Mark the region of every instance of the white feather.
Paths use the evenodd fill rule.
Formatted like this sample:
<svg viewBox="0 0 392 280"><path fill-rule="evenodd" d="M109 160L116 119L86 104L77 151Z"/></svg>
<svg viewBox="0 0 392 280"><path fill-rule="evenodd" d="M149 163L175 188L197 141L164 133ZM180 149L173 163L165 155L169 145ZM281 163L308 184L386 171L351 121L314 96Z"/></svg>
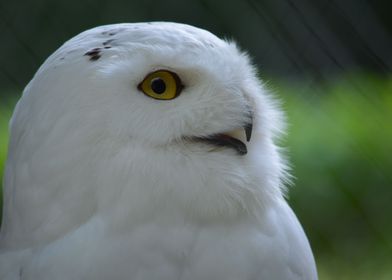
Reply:
<svg viewBox="0 0 392 280"><path fill-rule="evenodd" d="M282 158L273 140L282 127L281 112L259 82L247 56L239 51L234 43L223 41L208 32L188 25L158 22L152 23L107 25L86 31L67 42L43 64L27 87L15 110L11 123L9 152L4 181L4 212L0 240L0 279L37 279L41 280L80 279L237 279L310 279L317 279L315 264L308 242L297 219L283 198L282 188L287 172ZM249 120L248 107L254 111L254 128L247 155L241 156L230 148L212 149L208 144L187 142L183 137L204 136L236 129ZM154 100L141 93L136 87L147 74L158 69L167 69L178 74L185 87L180 96L170 101ZM85 53L100 47L98 58Z"/></svg>

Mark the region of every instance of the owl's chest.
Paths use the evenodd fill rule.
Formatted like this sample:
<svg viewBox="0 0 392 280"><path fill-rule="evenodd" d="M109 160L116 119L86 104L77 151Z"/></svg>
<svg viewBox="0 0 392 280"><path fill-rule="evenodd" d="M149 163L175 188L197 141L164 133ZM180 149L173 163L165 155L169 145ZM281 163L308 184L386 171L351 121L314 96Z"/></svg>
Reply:
<svg viewBox="0 0 392 280"><path fill-rule="evenodd" d="M258 224L253 221L246 221L231 223L216 223L208 224L182 223L144 222L127 229L121 229L112 227L108 228L100 222L91 221L69 235L49 245L42 250L37 251L23 269L23 274L33 279L49 280L58 279L58 275L67 275L67 279L83 279L90 280L109 279L118 280L128 279L171 280L175 279L188 280L198 280L203 279L210 280L223 279L227 280L280 279L315 279L304 275L313 272L305 266L310 262L308 245L297 238L301 238L293 227L282 227L272 216L264 222Z"/></svg>
<svg viewBox="0 0 392 280"><path fill-rule="evenodd" d="M201 279L250 279L258 279L263 269L273 263L272 270L280 269L285 263L286 247L279 250L273 250L276 236L268 236L253 225L219 226L181 225L164 226L153 224L140 225L129 233L106 240L104 261L101 267L110 267L110 270L104 269L94 277L106 276L101 279L118 279L112 276L117 274L120 280L129 275L139 276L131 279L149 279L153 280L180 279L186 280Z"/></svg>

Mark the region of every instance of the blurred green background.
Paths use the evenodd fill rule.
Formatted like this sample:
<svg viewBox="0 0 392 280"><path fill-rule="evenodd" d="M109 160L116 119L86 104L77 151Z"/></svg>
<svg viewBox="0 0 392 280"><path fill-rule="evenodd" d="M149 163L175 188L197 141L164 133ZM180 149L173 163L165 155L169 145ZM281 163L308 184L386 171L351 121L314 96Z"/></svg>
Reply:
<svg viewBox="0 0 392 280"><path fill-rule="evenodd" d="M288 118L288 134L281 141L292 164L295 186L290 188L289 200L307 232L315 254L321 280L334 279L392 279L392 28L391 5L389 1L339 0L272 0L226 1L200 0L184 1L176 0L158 1L144 0L136 1L114 0L78 1L74 0L62 1L37 0L0 2L0 30L1 34L0 55L0 175L3 171L8 141L7 126L14 106L24 87L44 60L66 40L86 29L102 24L161 20L183 22L207 29L221 37L236 39L241 47L249 52L260 70L260 76L280 99Z"/></svg>

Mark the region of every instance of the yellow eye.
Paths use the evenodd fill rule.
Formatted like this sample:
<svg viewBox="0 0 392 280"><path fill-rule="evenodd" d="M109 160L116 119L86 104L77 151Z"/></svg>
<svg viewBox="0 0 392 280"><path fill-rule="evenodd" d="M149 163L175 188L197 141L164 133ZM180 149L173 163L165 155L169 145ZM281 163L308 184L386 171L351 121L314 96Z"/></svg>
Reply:
<svg viewBox="0 0 392 280"><path fill-rule="evenodd" d="M142 82L138 85L138 89L142 91L146 95L152 98L162 100L169 100L173 99L179 95L183 87L179 78L177 74L167 70L158 70L147 75Z"/></svg>

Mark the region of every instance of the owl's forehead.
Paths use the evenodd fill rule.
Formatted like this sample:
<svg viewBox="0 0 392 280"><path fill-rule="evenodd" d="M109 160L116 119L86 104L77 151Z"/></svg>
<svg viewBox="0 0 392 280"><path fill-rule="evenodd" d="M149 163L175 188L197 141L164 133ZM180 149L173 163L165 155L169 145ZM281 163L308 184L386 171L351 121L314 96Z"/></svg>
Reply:
<svg viewBox="0 0 392 280"><path fill-rule="evenodd" d="M71 39L68 43L70 46L79 46L84 45L87 47L109 47L113 45L120 46L142 45L149 46L160 46L178 48L217 48L224 47L228 44L208 31L184 24L165 22L152 22L150 23L131 23L110 25L102 26L88 30Z"/></svg>
<svg viewBox="0 0 392 280"><path fill-rule="evenodd" d="M77 67L85 69L112 67L115 61L119 68L122 60L134 65L136 61L129 62L133 59L139 58L145 62L139 68L143 66L149 67L156 65L171 67L186 67L190 62L196 70L198 66L217 68L221 70L212 72L221 72L225 69L237 68L241 65L247 63L233 43L222 40L208 31L184 24L165 22L154 22L150 23L128 23L100 26L81 33L68 41L46 60L39 73L52 68L63 69L67 67Z"/></svg>

